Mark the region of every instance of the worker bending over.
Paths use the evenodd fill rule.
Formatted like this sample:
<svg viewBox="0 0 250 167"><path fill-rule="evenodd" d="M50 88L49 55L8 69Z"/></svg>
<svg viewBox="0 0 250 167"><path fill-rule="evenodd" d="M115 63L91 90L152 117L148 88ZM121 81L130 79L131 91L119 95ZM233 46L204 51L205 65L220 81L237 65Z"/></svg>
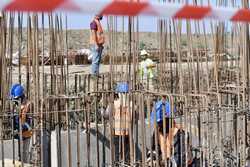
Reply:
<svg viewBox="0 0 250 167"><path fill-rule="evenodd" d="M190 167L192 166L193 159L192 158L191 148L189 142L189 137L185 138L187 134L185 132L181 127L182 126L177 125L174 119L172 118L171 109L170 103L167 101L165 97L163 97L163 99L157 102L155 106L155 111L151 111L151 121L150 121L152 126L156 127L153 134L152 139L152 150L157 151L159 151L158 152L160 156L160 166L164 166L165 162L172 167L186 167L186 164ZM158 150L156 150L156 143L159 143L158 144ZM165 118L163 115L163 110L165 110ZM173 111L175 112L176 110L174 107ZM165 136L164 133L164 126L165 128ZM187 159L186 156L186 152L187 154ZM165 121L165 126L164 124ZM156 141L157 138L157 142Z"/></svg>
<svg viewBox="0 0 250 167"><path fill-rule="evenodd" d="M19 147L19 157L21 162L20 141L22 140L23 143L22 159L24 163L30 163L30 138L32 137L31 118L31 116L27 114L30 113L30 103L25 96L23 86L19 84L14 84L11 89L10 91L11 99L14 103L15 107L13 120L15 133L14 136L15 139L18 139ZM22 138L20 138L20 134L22 133ZM21 133L20 130L20 126L18 125L21 125ZM20 110L19 112L19 107L21 107Z"/></svg>
<svg viewBox="0 0 250 167"><path fill-rule="evenodd" d="M90 31L91 29L90 38L90 47L92 56L92 60L91 73L95 76L97 76L99 73L99 68L101 60L102 52L104 47L103 46L105 42L105 39L103 29L100 21L102 20L103 16L99 14L97 14L94 18L90 24Z"/></svg>

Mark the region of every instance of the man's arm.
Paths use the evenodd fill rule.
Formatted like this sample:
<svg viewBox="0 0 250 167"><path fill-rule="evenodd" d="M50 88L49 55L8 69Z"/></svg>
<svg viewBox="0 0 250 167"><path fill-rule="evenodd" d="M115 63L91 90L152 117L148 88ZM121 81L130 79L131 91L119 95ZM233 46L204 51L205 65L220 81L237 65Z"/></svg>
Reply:
<svg viewBox="0 0 250 167"><path fill-rule="evenodd" d="M110 111L111 109L109 104L106 109L102 110L101 115L106 119L110 118L109 117Z"/></svg>
<svg viewBox="0 0 250 167"><path fill-rule="evenodd" d="M22 124L25 123L27 114L28 113L30 112L30 105L31 105L28 101L26 104L22 105L21 106L21 111L20 116Z"/></svg>
<svg viewBox="0 0 250 167"><path fill-rule="evenodd" d="M155 68L157 66L155 64L151 64L146 67L148 68Z"/></svg>

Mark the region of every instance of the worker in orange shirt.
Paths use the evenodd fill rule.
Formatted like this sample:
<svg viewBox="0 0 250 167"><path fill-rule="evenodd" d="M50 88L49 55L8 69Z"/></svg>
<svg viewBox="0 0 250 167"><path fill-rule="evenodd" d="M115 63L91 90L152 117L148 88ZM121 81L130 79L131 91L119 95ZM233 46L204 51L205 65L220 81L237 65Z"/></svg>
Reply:
<svg viewBox="0 0 250 167"><path fill-rule="evenodd" d="M129 128L131 125L131 116L132 102L128 102L127 96L129 91L129 87L128 83L124 82L120 82L122 83L118 83L116 87L116 91L114 95L113 109L112 114L112 118L114 131L114 135L115 155L115 161L117 164L124 163L129 163ZM110 114L111 110L111 105L108 105L106 109L102 114L104 118L109 119ZM129 111L129 104L131 109ZM124 142L119 142L122 141Z"/></svg>
<svg viewBox="0 0 250 167"><path fill-rule="evenodd" d="M13 120L14 126L14 130L17 132L14 134L14 138L19 140L19 157L21 161L20 141L22 141L23 145L22 150L22 159L24 163L29 163L30 159L30 153L31 149L30 144L30 140L32 136L32 132L31 123L32 122L31 117L29 114L30 110L30 103L25 96L23 86L19 84L14 84L11 89L10 91L11 99L14 102L16 110L14 112L14 122ZM20 107L20 110L17 109ZM21 124L21 128L20 127Z"/></svg>
<svg viewBox="0 0 250 167"><path fill-rule="evenodd" d="M91 72L94 76L98 76L99 72L99 68L101 60L102 52L104 47L103 46L105 42L105 39L103 29L101 23L101 21L103 17L101 14L97 14L94 18L90 24L90 31L91 29L90 36L90 46L92 57L92 61Z"/></svg>

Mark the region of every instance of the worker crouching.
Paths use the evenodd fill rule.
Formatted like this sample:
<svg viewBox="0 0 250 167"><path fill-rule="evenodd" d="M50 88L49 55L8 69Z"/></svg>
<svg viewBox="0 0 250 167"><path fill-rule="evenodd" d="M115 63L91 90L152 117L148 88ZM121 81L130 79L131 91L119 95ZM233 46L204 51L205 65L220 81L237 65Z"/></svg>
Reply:
<svg viewBox="0 0 250 167"><path fill-rule="evenodd" d="M13 124L14 130L15 131L14 138L18 140L19 150L19 160L24 162L25 163L30 163L30 139L32 136L32 130L31 125L32 121L31 116L27 113L30 113L30 104L25 95L23 86L19 84L14 84L11 89L10 91L11 99L14 103L15 107L14 112ZM22 148L21 150L21 146L22 144ZM22 153L21 155L21 151L22 149Z"/></svg>
<svg viewBox="0 0 250 167"><path fill-rule="evenodd" d="M154 132L151 139L152 143L151 142L153 152L154 154L158 153L159 157L158 161L161 166L181 167L192 166L193 158L192 159L191 147L189 143L189 137L187 133L182 129L180 125L177 124L173 118L173 114L176 110L175 108L171 109L170 103L164 98L157 102L154 108L154 111L151 112L150 119L151 124L154 128ZM156 155L151 156L147 159L149 164L151 160L150 158L153 157L155 163ZM165 109L165 113L163 112Z"/></svg>

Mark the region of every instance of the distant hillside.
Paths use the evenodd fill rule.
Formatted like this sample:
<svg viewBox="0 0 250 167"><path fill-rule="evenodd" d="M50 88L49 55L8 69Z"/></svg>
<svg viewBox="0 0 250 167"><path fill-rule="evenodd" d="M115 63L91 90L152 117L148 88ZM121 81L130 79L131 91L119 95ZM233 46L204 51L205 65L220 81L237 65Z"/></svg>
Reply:
<svg viewBox="0 0 250 167"><path fill-rule="evenodd" d="M89 48L89 30L68 30L68 49L73 51L85 48ZM155 32L141 32L138 34L139 42L139 47L142 48L151 49L155 49L160 48L160 41L159 34ZM117 47L118 51L119 52L124 49L128 46L128 38L127 33L123 33L119 32L116 34L118 35L113 37L115 46ZM193 37L194 42L193 43L193 47L197 47L202 48L205 46L203 36L199 36L201 37ZM24 46L23 54L27 53L26 52L27 40L27 30L23 28L22 39L23 37L22 44L20 44ZM50 42L49 33L48 29L46 29L44 33L45 37L45 50L48 51ZM188 42L187 40L187 36L183 35L181 39L181 48L187 49ZM15 30L14 40L14 44L13 46L14 52L18 50L18 45L17 30ZM39 34L39 47L41 50L42 46L42 32L40 29ZM107 38L107 42L105 45L105 51L106 53L109 47L110 49L110 47L108 43L109 39L108 38L108 33L106 33ZM212 40L211 36L207 37L208 43L211 49L212 45ZM64 40L62 48L65 48L65 31L63 34L63 38ZM174 47L175 40L173 35L172 37L172 46ZM132 40L133 43L136 40ZM169 44L169 41L166 42Z"/></svg>

